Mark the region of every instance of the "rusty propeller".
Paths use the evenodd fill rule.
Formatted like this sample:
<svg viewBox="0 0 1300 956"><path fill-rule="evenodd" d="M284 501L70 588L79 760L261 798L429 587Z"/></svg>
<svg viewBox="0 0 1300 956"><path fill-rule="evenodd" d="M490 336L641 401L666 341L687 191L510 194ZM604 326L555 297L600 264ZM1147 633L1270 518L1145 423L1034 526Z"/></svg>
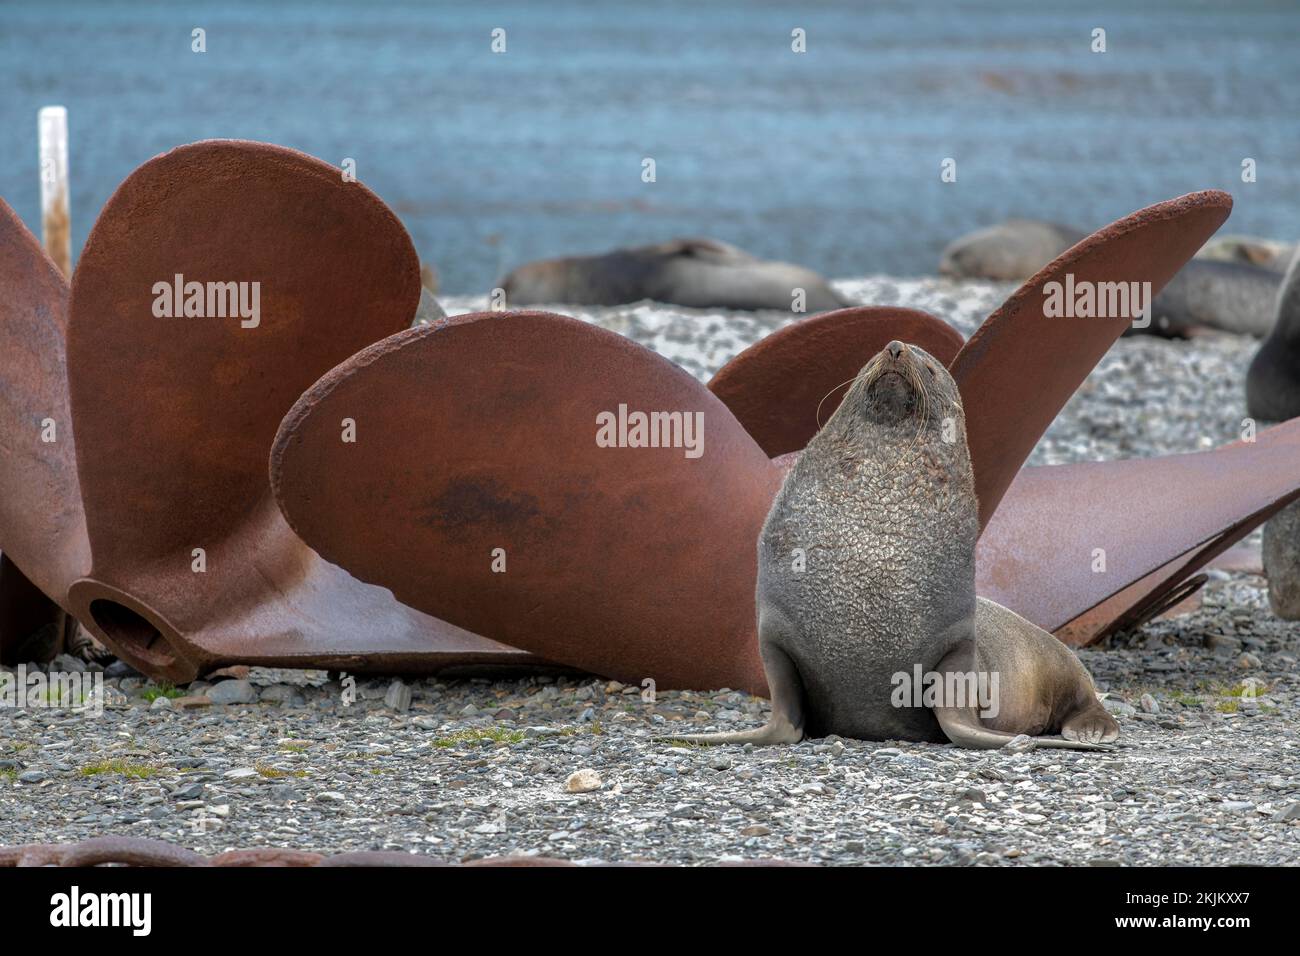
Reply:
<svg viewBox="0 0 1300 956"><path fill-rule="evenodd" d="M531 657L403 606L386 591L325 562L289 530L271 498L264 462L282 415L319 375L354 352L410 324L420 293L417 257L403 228L377 197L327 164L291 150L259 143L216 140L179 148L143 164L114 192L90 234L69 292L12 213L0 218L0 267L6 290L0 437L16 450L0 462L0 544L42 591L59 602L120 657L149 674L182 682L226 661L419 673L452 665L536 663ZM60 440L42 444L37 423L54 420Z"/></svg>
<svg viewBox="0 0 1300 956"><path fill-rule="evenodd" d="M285 419L272 452L273 491L292 528L325 556L422 610L544 656L626 680L654 679L663 686L764 688L753 636L754 542L789 455L774 463L768 454L807 438L817 402L861 365L869 351L845 360L855 336L838 331L830 315L804 320L732 360L709 393L664 359L616 335L555 314L478 313L394 336L341 363L304 395ZM1044 285L1072 273L1077 281L1147 281L1153 295L1226 217L1230 201L1224 193L1200 193L1145 209L1080 242L1012 297L953 359L971 418L1006 416L973 432L977 480L991 512L1046 426L1131 317L1050 321L1042 308ZM694 460L677 448L600 445L599 423L640 411L700 413L705 421L705 453ZM1257 496L1236 496L1217 519L1235 531L1258 516ZM366 456L337 442L337 421L352 416L366 435ZM848 310L851 327L871 342L886 331L873 310ZM907 313L913 333L933 335L944 348L944 324L918 313ZM1203 540L1198 530L1160 550L1170 562ZM1003 539L994 536L980 552L997 560ZM1118 574L1142 576L1155 569L1137 561ZM782 379L782 356L790 356L794 375ZM741 424L753 424L764 447ZM493 553L507 562L493 570ZM325 487L313 476L332 475Z"/></svg>

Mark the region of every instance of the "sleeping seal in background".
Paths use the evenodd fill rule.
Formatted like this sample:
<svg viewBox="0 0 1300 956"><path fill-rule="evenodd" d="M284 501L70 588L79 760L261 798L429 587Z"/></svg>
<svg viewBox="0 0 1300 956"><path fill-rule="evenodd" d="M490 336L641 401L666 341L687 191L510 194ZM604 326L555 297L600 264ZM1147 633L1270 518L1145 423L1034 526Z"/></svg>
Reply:
<svg viewBox="0 0 1300 956"><path fill-rule="evenodd" d="M711 239L680 239L657 245L617 250L603 255L545 260L522 265L507 275L501 283L509 307L558 303L573 305L620 305L647 299L689 307L746 310L764 309L791 311L794 288L804 289L806 313L834 310L852 304L836 292L823 277L808 269L788 263L758 259L733 246Z"/></svg>
<svg viewBox="0 0 1300 956"><path fill-rule="evenodd" d="M1213 250L1215 258L1199 257L1188 262L1154 299L1150 326L1128 329L1125 334L1152 334L1167 337L1184 337L1206 327L1260 338L1268 334L1273 322L1274 304L1282 276L1278 270L1254 264L1255 260L1272 262L1262 240L1226 239L1206 244L1205 251ZM1027 279L1084 237L1084 232L1060 224L1024 219L1015 219L965 235L948 245L941 257L939 273L956 277L1019 281Z"/></svg>
<svg viewBox="0 0 1300 956"><path fill-rule="evenodd" d="M1086 234L1070 227L1048 222L1025 219L1014 219L961 236L948 245L941 254L939 274L961 278L981 278L1004 281L1022 281L1033 275L1058 256L1084 238Z"/></svg>
<svg viewBox="0 0 1300 956"><path fill-rule="evenodd" d="M839 407L793 465L775 499L758 541L757 631L773 708L767 725L747 732L667 737L698 743L786 743L832 734L867 740L947 741L973 748L1000 748L1019 736L1061 733L1062 738L1037 738L1033 745L1094 750L1118 737L1119 726L1098 701L1091 678L1073 653L1051 635L1006 608L975 596L975 566L978 508L961 401L956 384L942 364L920 348L893 341L862 368ZM916 693L921 682L943 691L931 698Z"/></svg>

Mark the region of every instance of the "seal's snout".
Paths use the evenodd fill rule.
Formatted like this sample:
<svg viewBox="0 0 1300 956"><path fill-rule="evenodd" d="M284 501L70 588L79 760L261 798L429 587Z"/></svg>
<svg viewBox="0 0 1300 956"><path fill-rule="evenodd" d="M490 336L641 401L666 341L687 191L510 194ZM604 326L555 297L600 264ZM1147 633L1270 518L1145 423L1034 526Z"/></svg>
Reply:
<svg viewBox="0 0 1300 956"><path fill-rule="evenodd" d="M894 340L889 343L886 347L887 351L892 358L896 360L905 352L906 346L901 342Z"/></svg>

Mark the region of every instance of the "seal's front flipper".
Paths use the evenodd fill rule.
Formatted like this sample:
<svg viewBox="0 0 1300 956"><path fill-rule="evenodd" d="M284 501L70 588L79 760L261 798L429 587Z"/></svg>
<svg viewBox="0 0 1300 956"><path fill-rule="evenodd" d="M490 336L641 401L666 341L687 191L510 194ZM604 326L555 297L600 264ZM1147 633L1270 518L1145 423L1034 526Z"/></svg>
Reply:
<svg viewBox="0 0 1300 956"><path fill-rule="evenodd" d="M705 745L750 743L761 745L798 743L803 737L804 720L803 707L803 688L797 669L788 654L772 643L763 643L761 649L766 676L771 695L772 712L768 722L761 727L745 731L708 734L670 735L655 738L659 742L677 741ZM760 634L764 628L760 621Z"/></svg>
<svg viewBox="0 0 1300 956"><path fill-rule="evenodd" d="M957 746L975 749L1002 749L1013 741L1025 736L990 730L982 725L975 710L967 707L935 707L933 710L946 736ZM1110 751L1112 747L1079 739L1069 738L1067 731L1063 728L1063 738L1043 737L1027 737L1028 745L1026 749L1068 749L1098 751Z"/></svg>

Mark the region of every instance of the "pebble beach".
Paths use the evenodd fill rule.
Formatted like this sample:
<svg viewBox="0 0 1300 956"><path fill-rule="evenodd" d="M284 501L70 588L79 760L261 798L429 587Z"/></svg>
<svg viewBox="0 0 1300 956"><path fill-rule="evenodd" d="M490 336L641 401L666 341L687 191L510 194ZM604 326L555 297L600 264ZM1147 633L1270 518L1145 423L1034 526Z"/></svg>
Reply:
<svg viewBox="0 0 1300 956"><path fill-rule="evenodd" d="M538 855L582 862L641 861L693 865L766 858L826 865L899 864L992 865L1295 864L1300 833L1300 629L1270 613L1264 579L1249 572L1212 569L1200 606L1079 653L1124 732L1114 752L976 752L929 744L819 739L788 747L690 747L651 741L651 736L746 727L763 721L767 701L736 691L663 692L644 700L641 688L574 673L357 678L354 701L333 674L252 668L180 688L153 684L119 663L105 671L108 703L98 717L52 708L0 713L0 845L72 841L109 833L164 839L209 854L232 848L279 846L321 851L388 848L458 861L498 855ZM1244 416L1244 375L1257 342L1212 333L1183 342L1136 336L1118 341L1043 437L1031 462L1060 463L1198 451L1239 439ZM705 380L732 355L792 319L787 314L717 313L642 302L624 307L562 311L633 338ZM1007 283L873 277L836 283L855 302L924 308L968 334L1013 290ZM443 303L452 314L485 307L481 299L454 296ZM65 657L51 669L96 668Z"/></svg>

